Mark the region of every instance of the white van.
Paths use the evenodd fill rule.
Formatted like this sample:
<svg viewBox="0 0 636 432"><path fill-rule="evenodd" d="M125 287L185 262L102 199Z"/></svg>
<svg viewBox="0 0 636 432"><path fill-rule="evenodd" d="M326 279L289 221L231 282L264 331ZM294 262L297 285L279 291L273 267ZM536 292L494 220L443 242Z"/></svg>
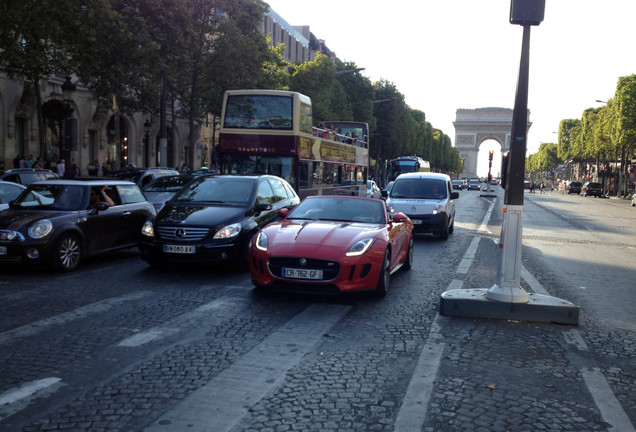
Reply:
<svg viewBox="0 0 636 432"><path fill-rule="evenodd" d="M392 213L402 212L410 218L414 225L414 233L433 233L439 235L441 239L447 239L454 229L455 210L454 199L459 198L459 193L453 191L450 177L444 174L428 173L406 173L397 177L387 198L387 209Z"/></svg>

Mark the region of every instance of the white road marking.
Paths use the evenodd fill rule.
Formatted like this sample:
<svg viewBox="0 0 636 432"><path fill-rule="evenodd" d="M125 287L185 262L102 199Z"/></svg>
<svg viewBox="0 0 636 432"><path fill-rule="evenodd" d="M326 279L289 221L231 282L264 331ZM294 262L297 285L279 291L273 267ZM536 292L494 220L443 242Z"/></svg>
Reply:
<svg viewBox="0 0 636 432"><path fill-rule="evenodd" d="M0 333L0 345L9 343L17 339L34 335L46 330L51 327L64 324L68 322L86 317L90 315L107 311L122 303L137 300L152 294L151 292L145 291L141 291L131 293L118 297L111 298L87 305L65 313L38 321L7 331Z"/></svg>
<svg viewBox="0 0 636 432"><path fill-rule="evenodd" d="M144 331L135 334L119 342L116 346L127 347L136 347L160 338L169 336L178 332L180 326L189 321L192 321L209 314L210 311L219 309L226 306L230 306L236 308L238 299L232 299L223 297L207 303L189 312L183 314L165 325L154 327Z"/></svg>
<svg viewBox="0 0 636 432"><path fill-rule="evenodd" d="M603 420L612 426L607 431L614 432L635 432L634 427L611 389L605 377L598 368L588 369L583 367L582 374L588 389L601 413Z"/></svg>
<svg viewBox="0 0 636 432"><path fill-rule="evenodd" d="M27 406L30 400L37 396L41 396L41 393L51 392L61 386L61 379L56 377L51 377L25 383L18 387L9 390L0 395L0 420L14 414Z"/></svg>
<svg viewBox="0 0 636 432"><path fill-rule="evenodd" d="M421 430L424 423L433 389L435 380L437 377L442 357L446 344L441 342L442 338L440 320L447 319L437 314L432 323L426 343L422 350L413 374L394 424L394 432L408 432ZM462 289L463 281L454 278L446 290Z"/></svg>
<svg viewBox="0 0 636 432"><path fill-rule="evenodd" d="M579 331L576 329L570 329L563 332L564 337L567 344L573 345L581 351L588 351L588 347L581 336Z"/></svg>
<svg viewBox="0 0 636 432"><path fill-rule="evenodd" d="M467 274L474 260L474 259L481 237L477 237L479 236L473 238L457 269L457 273L463 274Z"/></svg>
<svg viewBox="0 0 636 432"><path fill-rule="evenodd" d="M192 393L170 411L164 414L145 431L152 432L188 432L228 431L243 418L251 407L276 388L284 381L286 373L314 348L324 334L333 326L351 309L347 306L313 304L268 337L260 344L218 375L207 384Z"/></svg>

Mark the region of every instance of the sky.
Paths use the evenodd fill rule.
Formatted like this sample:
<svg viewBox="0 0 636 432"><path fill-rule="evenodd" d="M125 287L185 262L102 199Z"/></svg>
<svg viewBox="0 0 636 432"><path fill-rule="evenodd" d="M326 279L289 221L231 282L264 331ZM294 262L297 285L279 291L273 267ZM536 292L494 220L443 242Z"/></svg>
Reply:
<svg viewBox="0 0 636 432"><path fill-rule="evenodd" d="M290 25L310 25L310 31L342 60L354 62L365 69L361 73L373 82L383 79L393 83L411 108L425 112L428 121L455 141L454 121L457 109L491 107L513 108L518 76L523 28L509 23L510 0L323 0L264 0ZM636 0L546 0L544 22L531 28L528 108L532 125L527 136L528 154L536 153L541 143L556 143L559 123L562 119L580 118L585 109L604 105L596 100L605 101L614 96L618 77L636 74ZM495 150L494 167L500 165L500 147L495 141L486 141L480 149L478 174L483 175L489 149Z"/></svg>

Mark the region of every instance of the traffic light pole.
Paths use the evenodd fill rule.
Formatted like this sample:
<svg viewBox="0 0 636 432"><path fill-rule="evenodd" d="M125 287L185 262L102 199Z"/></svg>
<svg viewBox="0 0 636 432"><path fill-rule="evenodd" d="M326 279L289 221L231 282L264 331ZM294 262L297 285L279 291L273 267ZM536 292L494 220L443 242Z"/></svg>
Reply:
<svg viewBox="0 0 636 432"><path fill-rule="evenodd" d="M529 71L529 57L530 25L524 25L519 74L513 114L510 149L506 179L507 177L504 199L503 219L501 235L499 245L501 252L497 278L497 283L491 287L486 296L489 300L504 301L514 303L527 303L529 294L521 287L521 260L524 190L523 186L525 170L526 146L528 117L527 110Z"/></svg>
<svg viewBox="0 0 636 432"><path fill-rule="evenodd" d="M521 261L524 193L523 185L525 170L526 144L528 124L528 113L527 104L528 96L529 50L530 26L539 24L543 19L545 0L511 0L511 10L510 23L523 25L522 50L515 102L511 135L510 152L501 159L506 162L503 168L502 178L505 182L505 190L502 227L499 245L500 255L496 282L490 289L452 289L441 294L440 314L450 316L508 319L569 324L578 324L579 308L568 301L537 293L528 294L521 286Z"/></svg>

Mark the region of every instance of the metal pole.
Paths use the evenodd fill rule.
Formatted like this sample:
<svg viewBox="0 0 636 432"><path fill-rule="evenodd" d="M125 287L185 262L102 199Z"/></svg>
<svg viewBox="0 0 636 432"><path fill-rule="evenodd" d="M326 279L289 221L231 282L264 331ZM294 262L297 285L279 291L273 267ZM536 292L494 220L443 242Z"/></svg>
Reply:
<svg viewBox="0 0 636 432"><path fill-rule="evenodd" d="M488 290L486 297L491 300L502 301L514 303L528 303L528 293L520 286L524 190L523 187L525 168L527 129L528 116L527 109L529 73L529 55L530 25L526 24L523 28L523 36L519 74L514 108L509 160L507 170L508 171L504 199L504 211L500 243L501 253L496 284Z"/></svg>
<svg viewBox="0 0 636 432"><path fill-rule="evenodd" d="M166 110L166 80L165 71L163 68L161 71L161 86L160 109L160 154L159 165L163 167L167 167L168 165L167 132L166 117L167 117Z"/></svg>

